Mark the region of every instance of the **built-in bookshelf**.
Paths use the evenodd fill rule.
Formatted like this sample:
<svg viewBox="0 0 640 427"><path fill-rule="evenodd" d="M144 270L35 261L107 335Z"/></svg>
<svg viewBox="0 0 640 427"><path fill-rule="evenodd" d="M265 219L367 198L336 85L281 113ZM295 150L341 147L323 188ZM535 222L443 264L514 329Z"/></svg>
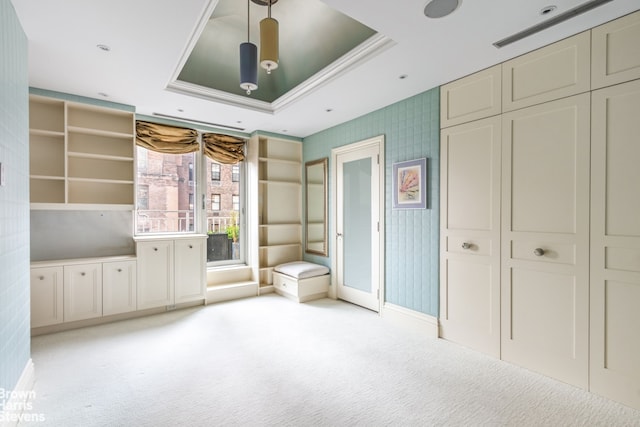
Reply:
<svg viewBox="0 0 640 427"><path fill-rule="evenodd" d="M61 100L35 95L30 95L30 197L32 209L133 209L134 199L134 116L132 112Z"/></svg>
<svg viewBox="0 0 640 427"><path fill-rule="evenodd" d="M259 266L260 286L271 286L273 282L272 276L273 268L279 264L287 262L300 260L302 256L301 206L302 188L302 147L301 142L264 137L259 138Z"/></svg>

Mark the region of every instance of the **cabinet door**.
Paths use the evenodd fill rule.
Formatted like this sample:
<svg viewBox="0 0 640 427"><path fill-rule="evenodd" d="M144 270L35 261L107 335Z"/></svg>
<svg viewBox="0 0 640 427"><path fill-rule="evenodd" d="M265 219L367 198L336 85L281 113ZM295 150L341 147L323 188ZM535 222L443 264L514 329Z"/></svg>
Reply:
<svg viewBox="0 0 640 427"><path fill-rule="evenodd" d="M136 263L137 261L103 262L103 314L104 316L128 312L137 310Z"/></svg>
<svg viewBox="0 0 640 427"><path fill-rule="evenodd" d="M497 65L488 69L480 71L471 75L445 85L441 87L441 127L443 128L500 114L502 110L501 97L501 65Z"/></svg>
<svg viewBox="0 0 640 427"><path fill-rule="evenodd" d="M503 88L502 92L503 100L503 111L505 112L590 91L590 32L587 31L503 63Z"/></svg>
<svg viewBox="0 0 640 427"><path fill-rule="evenodd" d="M174 304L173 257L173 241L169 240L161 240L163 241L141 242L137 242L137 307L139 310L164 306Z"/></svg>
<svg viewBox="0 0 640 427"><path fill-rule="evenodd" d="M640 110L640 79L624 84L610 87L593 92L592 107L592 185L591 274L590 383L591 391L640 409L640 284L640 167L640 144L638 138L640 134L640 122L637 115Z"/></svg>
<svg viewBox="0 0 640 427"><path fill-rule="evenodd" d="M61 323L63 322L63 267L43 267L41 268L32 268L30 277L31 291L30 289L31 301L31 327L33 328Z"/></svg>
<svg viewBox="0 0 640 427"><path fill-rule="evenodd" d="M502 358L560 380L584 388L588 386L589 228L590 94L582 94L503 115L503 171L502 200L503 228L502 232L501 343Z"/></svg>
<svg viewBox="0 0 640 427"><path fill-rule="evenodd" d="M640 11L626 16L592 29L592 90L640 78Z"/></svg>
<svg viewBox="0 0 640 427"><path fill-rule="evenodd" d="M64 266L64 322L82 320L102 316L102 264L98 263L94 264L85 264Z"/></svg>
<svg viewBox="0 0 640 427"><path fill-rule="evenodd" d="M204 299L206 286L205 266L206 254L206 239L178 239L174 241L175 249L175 303L179 303Z"/></svg>
<svg viewBox="0 0 640 427"><path fill-rule="evenodd" d="M441 280L440 298L441 306L441 337L500 358L500 185L501 117L494 117L444 129L441 136Z"/></svg>

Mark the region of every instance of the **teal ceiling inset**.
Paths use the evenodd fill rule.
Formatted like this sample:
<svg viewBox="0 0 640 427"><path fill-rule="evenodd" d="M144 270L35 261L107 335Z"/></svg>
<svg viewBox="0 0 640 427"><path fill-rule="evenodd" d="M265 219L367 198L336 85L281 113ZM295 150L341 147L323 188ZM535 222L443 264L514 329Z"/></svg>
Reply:
<svg viewBox="0 0 640 427"><path fill-rule="evenodd" d="M332 9L318 0L280 0L271 7L271 16L279 21L279 67L270 74L260 67L258 75L258 89L251 92L251 98L271 103L319 72L376 34L374 30ZM239 86L239 45L247 40L247 3L241 0L220 0L217 5L178 76L179 81L241 96L248 96ZM249 40L259 47L259 21L267 17L267 8L250 2L251 27Z"/></svg>

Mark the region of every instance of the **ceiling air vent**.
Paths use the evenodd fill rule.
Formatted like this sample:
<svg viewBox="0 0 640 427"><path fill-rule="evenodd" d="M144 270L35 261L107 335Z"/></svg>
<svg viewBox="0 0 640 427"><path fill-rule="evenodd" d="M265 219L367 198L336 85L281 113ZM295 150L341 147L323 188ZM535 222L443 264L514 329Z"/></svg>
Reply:
<svg viewBox="0 0 640 427"><path fill-rule="evenodd" d="M556 25L569 19L589 11L606 3L613 1L614 0L592 0L585 3L534 26L528 28L522 31L494 43L493 44L495 47L500 48L520 40L534 34Z"/></svg>

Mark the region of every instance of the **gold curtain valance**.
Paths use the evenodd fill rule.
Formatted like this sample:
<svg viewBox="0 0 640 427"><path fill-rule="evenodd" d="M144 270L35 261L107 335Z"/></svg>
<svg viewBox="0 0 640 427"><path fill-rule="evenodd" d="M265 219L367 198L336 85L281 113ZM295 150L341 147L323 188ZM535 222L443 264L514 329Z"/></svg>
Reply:
<svg viewBox="0 0 640 427"><path fill-rule="evenodd" d="M172 126L141 121L136 121L136 145L158 152L168 154L184 154L194 152L199 150L198 137L198 132L193 129Z"/></svg>
<svg viewBox="0 0 640 427"><path fill-rule="evenodd" d="M235 164L244 160L245 159L244 150L245 141L239 138L227 135L211 133L203 133L202 138L204 146L204 154L214 161L223 164Z"/></svg>

